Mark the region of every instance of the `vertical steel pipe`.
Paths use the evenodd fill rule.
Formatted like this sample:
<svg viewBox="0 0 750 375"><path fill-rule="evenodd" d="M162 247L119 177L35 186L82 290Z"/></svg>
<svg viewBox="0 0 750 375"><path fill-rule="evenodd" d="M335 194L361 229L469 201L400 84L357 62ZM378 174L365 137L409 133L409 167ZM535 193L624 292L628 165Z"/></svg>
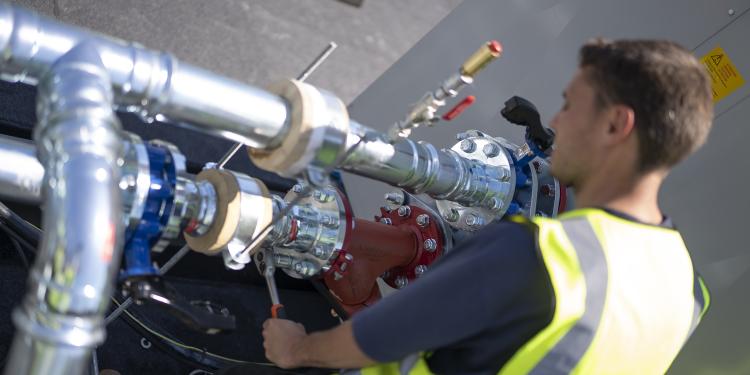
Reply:
<svg viewBox="0 0 750 375"><path fill-rule="evenodd" d="M120 124L112 110L113 94L107 72L94 45L83 43L66 53L40 80L37 111L39 123L34 134L39 150L39 157L46 170L42 190L44 210L43 225L44 233L35 264L31 271L27 295L12 315L17 329L5 374L82 374L88 367L92 350L105 340L103 316L107 308L120 258L123 226L121 195L118 186L122 153L119 135Z"/></svg>

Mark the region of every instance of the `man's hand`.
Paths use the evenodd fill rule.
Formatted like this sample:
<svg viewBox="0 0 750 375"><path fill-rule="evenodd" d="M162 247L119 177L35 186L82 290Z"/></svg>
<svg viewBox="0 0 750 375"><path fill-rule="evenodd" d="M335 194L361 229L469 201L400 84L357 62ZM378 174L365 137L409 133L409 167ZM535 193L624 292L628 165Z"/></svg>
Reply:
<svg viewBox="0 0 750 375"><path fill-rule="evenodd" d="M269 319L264 322L263 327L264 347L266 357L280 367L286 369L297 367L301 365L300 361L296 355L300 350L301 343L307 336L304 326L289 320L277 319Z"/></svg>

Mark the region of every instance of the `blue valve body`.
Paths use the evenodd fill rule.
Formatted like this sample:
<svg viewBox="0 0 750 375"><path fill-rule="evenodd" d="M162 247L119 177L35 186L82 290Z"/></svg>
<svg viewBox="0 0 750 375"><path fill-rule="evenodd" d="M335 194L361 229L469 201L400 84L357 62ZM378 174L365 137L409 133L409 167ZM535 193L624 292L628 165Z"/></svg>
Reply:
<svg viewBox="0 0 750 375"><path fill-rule="evenodd" d="M127 228L125 235L126 242L124 247L125 261L125 268L121 274L121 278L156 274L157 271L151 262L150 252L160 237L169 219L174 201L174 195L176 183L176 168L170 152L165 148L152 145L146 145L149 161L150 183L143 214L139 223L134 229Z"/></svg>
<svg viewBox="0 0 750 375"><path fill-rule="evenodd" d="M539 147L530 137L528 128L527 128L525 140L532 153L517 160L514 155L511 154L514 164L514 169L516 173L516 188L521 189L529 185L529 176L531 172L530 163L537 157L545 159L549 156L543 151ZM514 198L506 212L507 215L512 215L520 212L521 208L520 204Z"/></svg>

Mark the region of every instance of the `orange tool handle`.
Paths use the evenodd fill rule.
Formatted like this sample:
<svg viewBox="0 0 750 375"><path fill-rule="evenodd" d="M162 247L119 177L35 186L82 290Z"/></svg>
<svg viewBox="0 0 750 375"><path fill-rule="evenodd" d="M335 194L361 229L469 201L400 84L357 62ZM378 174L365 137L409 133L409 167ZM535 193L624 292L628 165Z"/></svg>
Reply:
<svg viewBox="0 0 750 375"><path fill-rule="evenodd" d="M271 308L271 314L272 318L285 319L287 319L285 309L283 304L273 304Z"/></svg>

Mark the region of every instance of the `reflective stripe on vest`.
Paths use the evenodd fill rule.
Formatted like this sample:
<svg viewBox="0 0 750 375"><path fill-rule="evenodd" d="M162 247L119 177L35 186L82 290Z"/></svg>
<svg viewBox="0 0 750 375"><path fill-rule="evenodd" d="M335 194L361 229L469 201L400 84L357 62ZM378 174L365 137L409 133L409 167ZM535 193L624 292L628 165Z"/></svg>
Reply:
<svg viewBox="0 0 750 375"><path fill-rule="evenodd" d="M534 368L530 373L536 375L560 373L565 374L572 372L591 344L600 321L606 295L608 278L607 271L607 262L602 248L590 223L583 217L562 222L563 228L577 254L584 285L571 285L575 290L585 286L585 296L583 302L580 295L575 295L573 303L583 304L585 307L582 314L575 323L555 345L547 353Z"/></svg>

